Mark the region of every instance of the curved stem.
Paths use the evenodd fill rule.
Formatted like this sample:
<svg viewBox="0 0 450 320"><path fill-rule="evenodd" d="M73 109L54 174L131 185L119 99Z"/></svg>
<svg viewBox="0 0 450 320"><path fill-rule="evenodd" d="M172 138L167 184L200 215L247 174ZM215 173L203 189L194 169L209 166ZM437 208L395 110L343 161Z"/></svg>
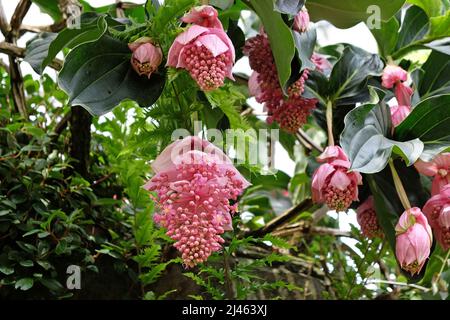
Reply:
<svg viewBox="0 0 450 320"><path fill-rule="evenodd" d="M333 127L333 109L332 111L333 106L331 101L329 101L327 102L326 113L327 129L328 133L328 144L329 146L333 146L335 143L334 144Z"/></svg>
<svg viewBox="0 0 450 320"><path fill-rule="evenodd" d="M405 210L411 209L411 205L407 196L407 194L404 188L400 178L396 170L392 159L389 160L389 165L391 170L396 190L401 202Z"/></svg>

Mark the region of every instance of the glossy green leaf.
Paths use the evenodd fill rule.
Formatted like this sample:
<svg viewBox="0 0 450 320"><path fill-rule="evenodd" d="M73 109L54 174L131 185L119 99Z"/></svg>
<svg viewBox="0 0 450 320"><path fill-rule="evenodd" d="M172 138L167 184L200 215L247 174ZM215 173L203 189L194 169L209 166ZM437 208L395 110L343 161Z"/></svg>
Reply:
<svg viewBox="0 0 450 320"><path fill-rule="evenodd" d="M445 94L428 98L422 101L415 107L411 113L396 129L396 138L402 141L409 139L419 138L424 143L425 148L421 158L425 160L429 160L435 155L450 149L450 94Z"/></svg>
<svg viewBox="0 0 450 320"><path fill-rule="evenodd" d="M296 31L291 32L293 33L295 45L297 49L297 55L301 62L301 70L308 69L312 70L315 69L315 64L311 61L311 57L314 51L317 35L315 26L307 30L306 32L300 33Z"/></svg>
<svg viewBox="0 0 450 320"><path fill-rule="evenodd" d="M275 10L279 12L292 15L296 15L301 10L305 3L305 0L275 0L274 7Z"/></svg>
<svg viewBox="0 0 450 320"><path fill-rule="evenodd" d="M396 46L399 35L398 33L400 26L398 21L394 16L390 20L381 23L381 28L379 29L375 28L371 29L371 31L375 38L377 42L379 50L382 56L386 57L390 55L394 50Z"/></svg>
<svg viewBox="0 0 450 320"><path fill-rule="evenodd" d="M445 37L450 36L450 10L443 14L445 15L430 18L431 29L430 30L430 37Z"/></svg>
<svg viewBox="0 0 450 320"><path fill-rule="evenodd" d="M165 83L163 75L154 73L150 79L140 76L131 68L130 61L131 53L127 45L106 35L94 43L89 43L78 46L70 52L66 58L64 66L59 75L58 84L69 96L71 105L80 105L87 109L91 114L99 115L109 112L122 101L128 99L136 101L141 107L149 107L157 100L161 93Z"/></svg>
<svg viewBox="0 0 450 320"><path fill-rule="evenodd" d="M40 0L32 0L32 2L38 6L40 8L41 12L45 13L51 16L55 21L59 21L62 19L62 15L60 10L58 6L58 1Z"/></svg>
<svg viewBox="0 0 450 320"><path fill-rule="evenodd" d="M418 86L418 90L420 95L423 99L435 95L447 93L450 93L450 60L448 55L435 51L433 51L430 55L425 63L421 68L424 72L420 79Z"/></svg>
<svg viewBox="0 0 450 320"><path fill-rule="evenodd" d="M42 62L47 56L49 48L53 40L57 37L57 33L51 33L45 32L37 35L29 41L27 42L24 61L28 62L36 73L41 74L43 70ZM54 59L52 58L49 62Z"/></svg>
<svg viewBox="0 0 450 320"><path fill-rule="evenodd" d="M88 13L81 16L81 24L80 28L72 28L74 29L67 28L61 31L50 45L48 49L48 54L42 62L41 68L44 69L56 56L64 47L73 48L80 44L92 42L97 40L107 31L107 24L105 16L99 16L93 13Z"/></svg>
<svg viewBox="0 0 450 320"><path fill-rule="evenodd" d="M274 57L277 68L280 84L283 89L285 89L291 76L291 63L295 55L295 46L293 36L291 31L282 19L281 14L273 10L273 0L250 0L251 4L260 18L268 36Z"/></svg>
<svg viewBox="0 0 450 320"><path fill-rule="evenodd" d="M383 63L378 55L369 53L359 48L351 46L347 46L344 51L341 57L334 66L330 76L328 90L329 99L332 101L335 106L346 104L353 102L362 101L358 96L363 93L368 95L367 84L368 77L381 75L383 67Z"/></svg>
<svg viewBox="0 0 450 320"><path fill-rule="evenodd" d="M420 8L416 6L412 6L407 10L402 22L397 44L397 50L407 46L416 41L423 39L429 31L429 21L428 17L424 11Z"/></svg>
<svg viewBox="0 0 450 320"><path fill-rule="evenodd" d="M345 128L341 136L340 142L342 147L348 156L352 165L351 169L364 173L375 173L384 170L393 152L403 158L408 166L412 165L420 156L423 150L423 143L418 139L411 140L406 142L395 141L388 138L392 126L391 121L389 108L383 103L375 105L371 104L362 105L354 109L347 114L344 120Z"/></svg>
<svg viewBox="0 0 450 320"><path fill-rule="evenodd" d="M383 21L389 20L392 16L396 14L404 4L405 0L369 0L347 1L325 0L308 0L306 4L310 15L313 21L326 20L340 28L348 28L353 26L362 21L366 21L373 12L369 10L372 6L377 6L381 15Z"/></svg>

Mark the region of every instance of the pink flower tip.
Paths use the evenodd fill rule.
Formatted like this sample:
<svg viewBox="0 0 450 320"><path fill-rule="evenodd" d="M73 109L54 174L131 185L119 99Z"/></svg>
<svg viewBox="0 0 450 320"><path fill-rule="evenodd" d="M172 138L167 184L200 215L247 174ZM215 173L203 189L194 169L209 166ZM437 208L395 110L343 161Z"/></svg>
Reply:
<svg viewBox="0 0 450 320"><path fill-rule="evenodd" d="M382 78L382 86L389 89L394 87L393 86L397 83L408 80L407 79L408 75L406 71L400 67L395 65L387 65L383 71Z"/></svg>
<svg viewBox="0 0 450 320"><path fill-rule="evenodd" d="M186 23L190 23L205 27L212 28L216 28L223 29L223 26L218 18L218 14L217 10L213 7L208 5L203 5L201 6L193 7L185 16L180 19Z"/></svg>
<svg viewBox="0 0 450 320"><path fill-rule="evenodd" d="M294 18L293 28L294 30L302 33L306 31L310 22L310 19L308 11L304 6L300 11Z"/></svg>

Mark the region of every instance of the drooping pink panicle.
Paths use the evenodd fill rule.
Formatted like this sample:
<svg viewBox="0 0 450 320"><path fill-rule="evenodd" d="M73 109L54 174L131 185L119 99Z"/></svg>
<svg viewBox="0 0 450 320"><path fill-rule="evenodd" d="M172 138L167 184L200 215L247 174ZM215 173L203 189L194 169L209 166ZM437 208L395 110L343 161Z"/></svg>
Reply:
<svg viewBox="0 0 450 320"><path fill-rule="evenodd" d="M381 228L379 224L375 209L373 196L369 196L357 209L357 221L361 228L362 234L369 238L382 237L383 233Z"/></svg>
<svg viewBox="0 0 450 320"><path fill-rule="evenodd" d="M390 107L391 117L392 123L396 128L411 112L411 106L399 105L398 106L394 106Z"/></svg>
<svg viewBox="0 0 450 320"><path fill-rule="evenodd" d="M382 78L382 86L388 89L389 89L393 88L396 83L403 82L407 80L408 75L406 71L400 67L395 65L387 65L383 71Z"/></svg>
<svg viewBox="0 0 450 320"><path fill-rule="evenodd" d="M231 41L223 29L217 28L208 28L196 25L193 25L184 32L177 36L169 51L167 65L173 67L186 69L202 90L207 91L215 89L222 86L226 77L233 80L232 69L235 58L235 51Z"/></svg>
<svg viewBox="0 0 450 320"><path fill-rule="evenodd" d="M217 10L213 7L208 5L203 5L201 6L193 7L185 16L180 19L186 23L190 23L209 28L216 28L223 29L223 26L218 18L218 14Z"/></svg>
<svg viewBox="0 0 450 320"><path fill-rule="evenodd" d="M167 228L167 235L176 241L174 245L181 253L185 266L192 267L199 263L204 262L212 253L221 249L221 245L224 241L220 235L226 231L232 229L231 216L237 209L237 205L231 205L230 200L235 200L250 183L236 170L231 161L222 151L210 143L197 137L188 137L177 141L168 146L152 164L156 175L145 185L145 189L157 192L159 212L154 216L155 221L163 227Z"/></svg>
<svg viewBox="0 0 450 320"><path fill-rule="evenodd" d="M297 80L288 89L288 98L285 97L279 83L278 75L270 44L266 34L262 33L247 40L242 52L249 57L250 66L257 74L256 79L249 79L253 81L252 86L258 85L259 93L256 97L257 101L264 104L264 108L268 113L267 123L277 122L282 129L290 133L295 133L307 122L307 118L315 107L317 103L317 99L307 99L302 97L305 87L305 83L308 78L309 70L304 70Z"/></svg>
<svg viewBox="0 0 450 320"><path fill-rule="evenodd" d="M310 22L310 19L308 11L305 6L304 6L294 18L293 28L294 30L302 33L306 31Z"/></svg>
<svg viewBox="0 0 450 320"><path fill-rule="evenodd" d="M163 56L161 48L153 44L151 38L143 37L133 42L128 45L131 51L132 51L131 64L134 70L140 75L144 75L150 78L153 73L157 70L162 61Z"/></svg>
<svg viewBox="0 0 450 320"><path fill-rule="evenodd" d="M359 172L353 171L349 171L350 163L347 159L342 159L345 154L342 150L341 155L339 149L330 148L325 150L325 154L320 157L327 162L321 165L314 173L312 179L312 198L315 203L326 203L330 209L338 211L346 211L353 201L358 201L358 185L362 185L362 177Z"/></svg>
<svg viewBox="0 0 450 320"><path fill-rule="evenodd" d="M434 195L438 194L444 185L450 184L450 153L445 153L437 155L431 162L427 162L420 160L414 164L419 173L423 174L427 176L434 177L432 184L431 194Z"/></svg>
<svg viewBox="0 0 450 320"><path fill-rule="evenodd" d="M419 208L414 207L405 211L401 216L396 226L396 256L401 268L413 275L420 273L422 268L430 254L430 250L432 243L432 233L426 217Z"/></svg>
<svg viewBox="0 0 450 320"><path fill-rule="evenodd" d="M423 213L424 212L433 230L437 240L444 250L450 249L450 183L441 188L440 192L428 200L423 209Z"/></svg>

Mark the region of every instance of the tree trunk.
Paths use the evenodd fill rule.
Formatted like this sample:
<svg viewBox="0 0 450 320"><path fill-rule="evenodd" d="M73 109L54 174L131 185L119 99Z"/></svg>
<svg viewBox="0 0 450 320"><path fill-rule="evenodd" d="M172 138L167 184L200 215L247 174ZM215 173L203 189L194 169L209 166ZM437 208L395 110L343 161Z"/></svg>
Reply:
<svg viewBox="0 0 450 320"><path fill-rule="evenodd" d="M70 129L71 133L70 150L70 156L77 161L73 164L75 171L87 179L88 177L89 159L91 135L90 128L92 121L92 117L85 109L80 106L73 106L70 117Z"/></svg>

